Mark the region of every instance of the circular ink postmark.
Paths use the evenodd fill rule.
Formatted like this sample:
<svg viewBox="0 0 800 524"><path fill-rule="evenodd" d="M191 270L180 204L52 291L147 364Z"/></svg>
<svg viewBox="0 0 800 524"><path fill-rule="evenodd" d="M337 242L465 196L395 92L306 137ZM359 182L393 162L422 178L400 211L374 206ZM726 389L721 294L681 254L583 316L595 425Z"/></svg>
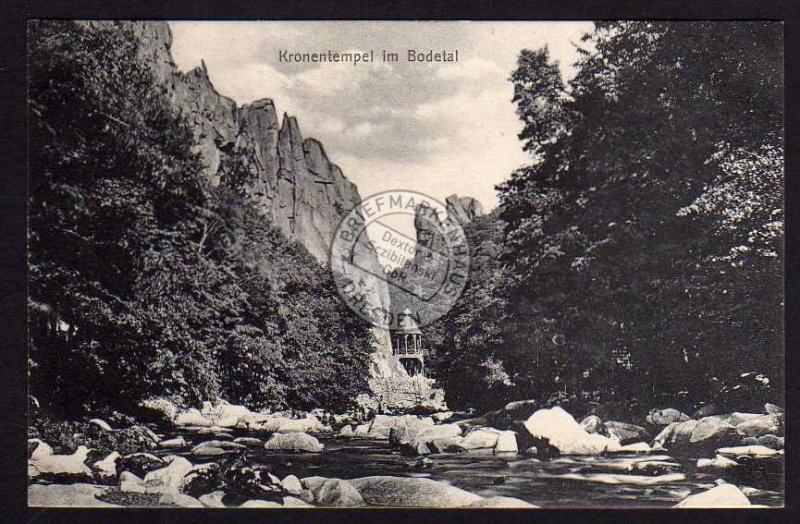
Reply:
<svg viewBox="0 0 800 524"><path fill-rule="evenodd" d="M346 304L358 315L376 327L392 330L405 328L412 323L420 327L430 324L448 312L460 296L467 282L469 270L469 249L464 231L456 218L446 215L446 206L432 197L411 190L393 190L375 194L365 199L344 217L336 230L331 246L330 265L339 294ZM388 224L386 218L397 214L413 215L416 235L402 232Z"/></svg>

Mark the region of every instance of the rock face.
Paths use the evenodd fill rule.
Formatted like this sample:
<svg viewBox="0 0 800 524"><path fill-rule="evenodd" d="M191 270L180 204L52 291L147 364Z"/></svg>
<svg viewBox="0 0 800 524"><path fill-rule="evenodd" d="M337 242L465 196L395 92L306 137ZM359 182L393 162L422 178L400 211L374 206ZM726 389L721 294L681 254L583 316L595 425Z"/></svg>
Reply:
<svg viewBox="0 0 800 524"><path fill-rule="evenodd" d="M176 109L185 116L194 134L195 150L201 156L206 175L213 184L219 184L232 174L231 166L237 164L245 170L247 194L265 217L288 238L299 242L320 262L328 263L330 245L335 231L343 217L361 201L357 188L330 159L323 145L313 138L304 138L297 119L286 114L280 117L272 100L266 98L238 107L234 101L219 94L211 83L204 63L189 72L180 72L171 57L172 33L165 22L122 22L140 39L139 54L151 66L157 81L166 87L167 95ZM372 293L371 302L388 309L389 291L385 281L374 278L365 288ZM391 354L391 344L387 331L376 330L376 351ZM377 257L373 252L370 261L376 274L380 274ZM468 214L473 207L466 201L462 206ZM112 22L87 22L96 26Z"/></svg>
<svg viewBox="0 0 800 524"><path fill-rule="evenodd" d="M459 197L455 194L446 198L446 210L448 215L462 225L472 222L475 218L484 214L484 209L479 201L471 197Z"/></svg>

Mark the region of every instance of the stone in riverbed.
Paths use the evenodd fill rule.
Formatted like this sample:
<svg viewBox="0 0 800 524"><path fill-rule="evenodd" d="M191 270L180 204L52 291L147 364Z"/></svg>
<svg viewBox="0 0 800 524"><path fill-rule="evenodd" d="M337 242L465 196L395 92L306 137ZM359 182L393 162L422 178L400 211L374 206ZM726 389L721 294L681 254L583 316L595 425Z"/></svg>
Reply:
<svg viewBox="0 0 800 524"><path fill-rule="evenodd" d="M583 419L580 423L581 427L588 433L593 434L598 434L607 435L604 423L597 415L589 415Z"/></svg>
<svg viewBox="0 0 800 524"><path fill-rule="evenodd" d="M235 443L247 446L258 446L262 445L262 440L252 437L238 437L233 440L234 444Z"/></svg>
<svg viewBox="0 0 800 524"><path fill-rule="evenodd" d="M91 466L96 478L103 480L109 480L116 479L117 475L117 463L122 456L117 452L115 451L108 455L102 460L96 462Z"/></svg>
<svg viewBox="0 0 800 524"><path fill-rule="evenodd" d="M188 446L187 442L182 435L171 439L162 440L159 444L159 447L166 449L178 449L183 448Z"/></svg>
<svg viewBox="0 0 800 524"><path fill-rule="evenodd" d="M691 495L676 505L676 508L731 508L748 507L752 505L746 495L734 485L730 484L722 484L702 493Z"/></svg>
<svg viewBox="0 0 800 524"><path fill-rule="evenodd" d="M292 495L299 495L303 491L303 487L301 481L297 476L293 475L287 475L280 483L284 491Z"/></svg>
<svg viewBox="0 0 800 524"><path fill-rule="evenodd" d="M166 467L154 470L146 474L143 480L143 484L148 488L148 492L162 492L169 491L169 488L180 489L186 475L193 469L193 465L186 459L182 457L172 455L165 458L165 462L169 461Z"/></svg>
<svg viewBox="0 0 800 524"><path fill-rule="evenodd" d="M587 433L573 417L559 406L551 409L543 409L536 412L524 423L524 427L532 438L536 440L545 440L562 454L567 455L596 455L619 448L620 446L618 441L600 435Z"/></svg>
<svg viewBox="0 0 800 524"><path fill-rule="evenodd" d="M166 463L160 458L150 453L134 453L122 457L119 461L118 466L121 471L129 471L141 477L154 470L164 467Z"/></svg>
<svg viewBox="0 0 800 524"><path fill-rule="evenodd" d="M203 416L200 411L195 408L192 408L177 415L174 420L174 424L177 426L192 426L209 427L214 425L213 421Z"/></svg>
<svg viewBox="0 0 800 524"><path fill-rule="evenodd" d="M518 453L518 448L516 434L512 431L501 431L498 436L498 440L494 449L495 453Z"/></svg>
<svg viewBox="0 0 800 524"><path fill-rule="evenodd" d="M476 428L468 433L459 444L460 447L466 450L489 449L494 449L498 442L499 436L498 432L495 430L484 428Z"/></svg>
<svg viewBox="0 0 800 524"><path fill-rule="evenodd" d="M736 467L740 465L735 461L725 457L721 455L716 455L715 459L699 459L696 465L698 469L728 469Z"/></svg>
<svg viewBox="0 0 800 524"><path fill-rule="evenodd" d="M765 413L768 414L772 415L783 414L785 409L781 407L771 403L766 403L764 407Z"/></svg>
<svg viewBox="0 0 800 524"><path fill-rule="evenodd" d="M355 436L355 433L351 425L346 425L344 426L343 426L338 434L338 437L345 438L351 438Z"/></svg>
<svg viewBox="0 0 800 524"><path fill-rule="evenodd" d="M782 415L764 415L741 423L736 426L736 430L747 436L758 438L768 434L778 435L782 430L783 423L781 419Z"/></svg>
<svg viewBox="0 0 800 524"><path fill-rule="evenodd" d="M762 436L757 439L757 444L778 450L784 448L785 442L784 437L779 437L775 435L771 434L767 434Z"/></svg>
<svg viewBox="0 0 800 524"><path fill-rule="evenodd" d="M274 433L264 445L264 448L268 450L304 452L322 452L324 446L314 437L305 433L298 432L292 433Z"/></svg>
<svg viewBox="0 0 800 524"><path fill-rule="evenodd" d="M104 431L112 431L112 429L110 425L105 421L101 419L97 418L94 418L89 420L89 424L95 425L97 427Z"/></svg>
<svg viewBox="0 0 800 524"><path fill-rule="evenodd" d="M717 454L736 457L741 456L748 456L758 458L770 457L781 454L781 452L761 445L753 445L751 446L738 446L721 448L716 450Z"/></svg>
<svg viewBox="0 0 800 524"><path fill-rule="evenodd" d="M134 474L128 471L123 471L120 476L119 481L119 488L121 492L136 493L146 493L147 491L143 483L143 480Z"/></svg>
<svg viewBox="0 0 800 524"><path fill-rule="evenodd" d="M319 477L310 477L302 479L302 484L313 493L315 504L328 507L354 507L366 505L358 490L346 481L340 479Z"/></svg>
<svg viewBox="0 0 800 524"><path fill-rule="evenodd" d="M517 498L501 496L495 496L497 497L484 498L469 504L468 508L539 508L539 507Z"/></svg>
<svg viewBox="0 0 800 524"><path fill-rule="evenodd" d="M689 420L689 416L673 408L667 408L665 409L654 409L650 411L646 418L646 422L651 425L660 426L666 426L674 423L687 421Z"/></svg>
<svg viewBox="0 0 800 524"><path fill-rule="evenodd" d="M43 441L39 439L28 439L28 447L29 459L35 460L39 460L47 456L54 455L54 451L51 446L50 446Z"/></svg>
<svg viewBox="0 0 800 524"><path fill-rule="evenodd" d="M278 508L282 507L280 503L275 502L262 500L258 499L253 499L245 502L238 507L243 508Z"/></svg>
<svg viewBox="0 0 800 524"><path fill-rule="evenodd" d="M28 487L28 505L32 507L112 507L116 505L103 502L97 498L107 491L108 487L82 483L77 483L66 485L55 484L49 485L33 484Z"/></svg>
<svg viewBox="0 0 800 524"><path fill-rule="evenodd" d="M649 441L651 437L647 430L643 427L632 424L614 421L609 421L605 423L606 435L617 440L623 445L641 442Z"/></svg>
<svg viewBox="0 0 800 524"><path fill-rule="evenodd" d="M285 496L282 501L283 503L283 507L290 507L294 508L307 507L313 507L312 505L301 499L295 497L289 496Z"/></svg>
<svg viewBox="0 0 800 524"><path fill-rule="evenodd" d="M199 444L192 449L191 454L194 456L216 456L239 452L246 449L246 445L231 442L216 440L211 440Z"/></svg>
<svg viewBox="0 0 800 524"><path fill-rule="evenodd" d="M28 464L28 473L30 478L44 477L72 482L91 479L92 475L91 469L85 463L89 453L89 449L85 446L80 446L72 455L42 455L35 459L29 459Z"/></svg>
<svg viewBox="0 0 800 524"><path fill-rule="evenodd" d="M202 502L195 498L185 494L172 492L162 493L158 503L173 506L192 508L201 508L206 507Z"/></svg>
<svg viewBox="0 0 800 524"><path fill-rule="evenodd" d="M218 490L201 496L198 499L203 506L209 508L226 508L222 500L225 495L223 491Z"/></svg>
<svg viewBox="0 0 800 524"><path fill-rule="evenodd" d="M349 481L356 489L367 504L379 506L400 507L458 507L467 506L483 498L477 495L447 484L424 478L406 478L387 476L373 476L355 479Z"/></svg>
<svg viewBox="0 0 800 524"><path fill-rule="evenodd" d="M727 417L726 420L730 425L737 426L745 422L760 418L764 414L756 413L748 413L734 412Z"/></svg>
<svg viewBox="0 0 800 524"><path fill-rule="evenodd" d="M696 445L710 445L715 446L738 442L739 438L736 432L737 428L727 423L723 417L711 416L700 419L690 435L689 444Z"/></svg>

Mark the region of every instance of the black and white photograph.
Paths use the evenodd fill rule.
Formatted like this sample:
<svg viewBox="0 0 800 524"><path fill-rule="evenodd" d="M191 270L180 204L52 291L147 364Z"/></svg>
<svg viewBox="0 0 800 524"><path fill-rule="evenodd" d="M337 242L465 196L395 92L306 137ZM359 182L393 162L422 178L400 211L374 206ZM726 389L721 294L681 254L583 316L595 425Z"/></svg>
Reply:
<svg viewBox="0 0 800 524"><path fill-rule="evenodd" d="M765 20L386 21L84 20L27 20L27 506L34 508L237 508L276 511L316 508L479 508L556 509L784 508L785 498L784 24Z"/></svg>

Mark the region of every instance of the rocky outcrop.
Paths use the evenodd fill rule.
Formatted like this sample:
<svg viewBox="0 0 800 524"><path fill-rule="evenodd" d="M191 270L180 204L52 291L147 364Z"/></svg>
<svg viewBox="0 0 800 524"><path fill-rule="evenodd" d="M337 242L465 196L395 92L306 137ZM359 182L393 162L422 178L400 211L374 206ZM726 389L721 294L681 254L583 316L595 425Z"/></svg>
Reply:
<svg viewBox="0 0 800 524"><path fill-rule="evenodd" d="M484 214L484 209L479 201L471 197L458 197L456 194L446 197L446 207L447 215L455 220L462 225L472 222L475 218Z"/></svg>
<svg viewBox="0 0 800 524"><path fill-rule="evenodd" d="M218 93L210 80L205 63L188 72L179 72L171 55L172 36L169 26L163 22L118 22L137 36L140 42L138 53L152 68L156 81L163 85L172 104L186 119L194 135L194 150L200 155L206 176L214 184L220 184L234 174L233 166L237 166L237 176L245 176L247 194L263 215L289 239L300 243L320 262L327 263L334 233L343 217L361 201L357 188L330 159L323 145L315 139L304 137L295 117L285 114L279 116L273 100L266 98L238 107L234 101ZM388 284L366 272L358 277L370 279L361 289L370 291L372 303L388 309L389 299ZM377 351L391 354L390 339L386 331L376 330ZM380 267L374 252L364 250L369 254L368 268L378 275ZM96 26L115 22L87 22Z"/></svg>

